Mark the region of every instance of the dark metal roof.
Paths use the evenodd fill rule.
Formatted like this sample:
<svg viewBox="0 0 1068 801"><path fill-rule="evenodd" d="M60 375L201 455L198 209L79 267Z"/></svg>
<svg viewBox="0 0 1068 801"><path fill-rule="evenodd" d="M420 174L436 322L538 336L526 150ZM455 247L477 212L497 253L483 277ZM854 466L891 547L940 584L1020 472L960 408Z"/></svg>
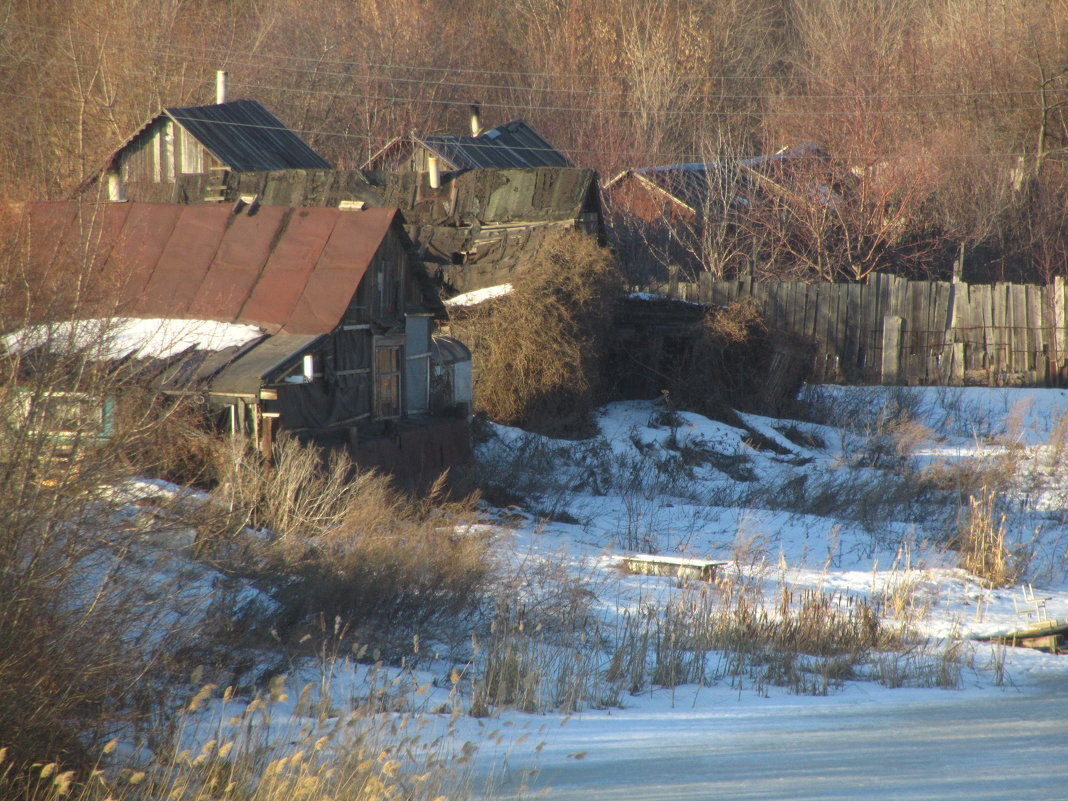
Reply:
<svg viewBox="0 0 1068 801"><path fill-rule="evenodd" d="M210 391L217 394L234 395L255 395L262 385L279 379L278 373L298 361L309 347L319 339L321 335L292 335L280 334L263 340L247 351L238 359L221 370L210 383Z"/></svg>
<svg viewBox="0 0 1068 801"><path fill-rule="evenodd" d="M451 169L535 167L543 166L556 167L571 167L569 160L522 120L515 120L485 132L476 137L440 135L428 136L421 140L422 144L442 158Z"/></svg>
<svg viewBox="0 0 1068 801"><path fill-rule="evenodd" d="M80 204L73 202L37 202L25 204L27 231L45 233L29 238L28 267L45 282L61 286L81 274L84 281L93 280L95 307L81 309L81 317L115 314L132 317L215 320L256 325L268 332L315 335L332 331L342 319L373 257L396 221L398 234L403 237L396 208L372 208L356 211L323 208L251 207L235 213L230 205L207 204L185 205L148 203ZM81 261L58 262L56 253L91 253L93 269Z"/></svg>
<svg viewBox="0 0 1068 801"><path fill-rule="evenodd" d="M471 362L471 353L467 346L459 340L445 335L433 335L431 351L434 362L441 365L449 365L467 362Z"/></svg>
<svg viewBox="0 0 1068 801"><path fill-rule="evenodd" d="M243 99L225 103L204 106L167 108L162 112L192 135L221 162L232 170L240 171L296 169L330 169L331 165L296 134L257 101Z"/></svg>

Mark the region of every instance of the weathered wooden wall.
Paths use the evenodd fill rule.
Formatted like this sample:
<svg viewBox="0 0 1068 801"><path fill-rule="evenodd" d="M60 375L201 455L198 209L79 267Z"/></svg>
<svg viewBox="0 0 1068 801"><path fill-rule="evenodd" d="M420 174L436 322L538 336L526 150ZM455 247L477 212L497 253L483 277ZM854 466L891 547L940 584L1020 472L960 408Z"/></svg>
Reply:
<svg viewBox="0 0 1068 801"><path fill-rule="evenodd" d="M783 282L713 281L709 275L696 283L671 283L654 289L664 295L721 306L746 296L754 298L771 326L811 339L817 344L813 374L815 380L926 384L955 384L1068 386L1068 328L1065 321L1066 285L1061 277L1049 286L998 283L990 285L907 280L893 275L874 274L863 284Z"/></svg>

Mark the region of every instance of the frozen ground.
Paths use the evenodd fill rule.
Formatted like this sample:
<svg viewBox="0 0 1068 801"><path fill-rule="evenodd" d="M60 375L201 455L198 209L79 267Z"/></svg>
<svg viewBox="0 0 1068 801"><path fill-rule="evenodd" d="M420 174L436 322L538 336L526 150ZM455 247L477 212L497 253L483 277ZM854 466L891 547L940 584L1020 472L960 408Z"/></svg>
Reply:
<svg viewBox="0 0 1068 801"><path fill-rule="evenodd" d="M770 589L785 576L789 585L876 599L896 587L911 588L921 628L932 644L962 640L966 666L957 689L886 688L874 682L848 682L825 697L791 695L778 688L683 687L652 690L623 699L623 709L587 710L549 728L534 783L521 773L507 774L502 796L528 784L560 799L1068 798L1068 768L1063 745L1068 729L1068 657L991 646L969 638L1025 627L1033 618L1021 613L1025 585L1044 601L1048 618L1068 619L1066 528L1068 475L1062 461L1068 393L1060 390L962 389L875 389L824 387L814 392L826 422L802 423L742 415L747 431L682 412L674 418L654 403L613 403L600 415L601 443L548 443L499 426L481 455L517 485L527 504L558 522L529 519L510 534L517 553L567 561L575 570L600 578L598 600L612 611L652 595L676 592L671 579L619 576L614 557L623 552L643 551L724 559L728 574L762 580ZM960 568L945 542L967 512L967 499L911 498L894 486L893 475L916 481L931 470L950 477L980 471L1013 476L997 491L995 508L1011 547L1026 555L1027 570L1013 586L993 589ZM656 477L641 472L650 461L662 465Z"/></svg>
<svg viewBox="0 0 1068 801"><path fill-rule="evenodd" d="M603 669L592 643L624 615L665 608L684 591L672 578L622 575L617 561L623 553L646 552L724 561L723 577L770 599L811 590L879 603L887 616L896 602L919 635L916 661L953 651L957 673L948 690L908 676L893 690L863 674L832 683L826 695L801 694L747 677L666 688L648 681L638 693L621 692L609 705L586 698L571 714L551 708L536 716L494 707L484 719L446 715L477 670L450 657L423 663L409 681L425 686L411 710L438 719L456 743L480 743L473 787L482 788L493 774L498 783L487 797L523 797L540 790L557 799L831 799L1068 799L1068 658L979 642L973 637L1015 630L1034 620L1021 612L1024 588L1043 599L1050 619L1068 619L1068 475L1066 471L1068 392L1058 390L825 388L812 391L819 423L741 415L732 426L650 402L612 403L599 415L600 436L583 442L551 440L495 425L479 448L479 460L499 486L485 519L535 611L549 607L552 585L572 580L572 600L589 613L591 662ZM994 488L993 519L1025 570L1011 586L992 588L961 568L947 543L969 515L968 495L987 485ZM366 693L367 669L352 669L342 661L304 666L290 681L318 680L337 709Z"/></svg>

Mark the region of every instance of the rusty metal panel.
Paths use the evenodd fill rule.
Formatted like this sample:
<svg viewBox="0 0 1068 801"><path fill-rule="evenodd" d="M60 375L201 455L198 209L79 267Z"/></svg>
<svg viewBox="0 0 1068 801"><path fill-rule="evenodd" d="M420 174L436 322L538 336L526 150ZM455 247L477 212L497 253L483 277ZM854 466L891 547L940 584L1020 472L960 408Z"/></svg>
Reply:
<svg viewBox="0 0 1068 801"><path fill-rule="evenodd" d="M346 311L359 283L391 227L397 213L393 208L372 208L359 211L346 211L339 214L333 231L307 284L284 329L288 333L313 333L330 331L336 325Z"/></svg>
<svg viewBox="0 0 1068 801"><path fill-rule="evenodd" d="M109 255L127 219L130 206L125 203L108 203L91 207L94 211L87 216L85 206L80 210L79 219L82 236L79 241L85 248L84 264L92 274L97 275L105 266Z"/></svg>
<svg viewBox="0 0 1068 801"><path fill-rule="evenodd" d="M123 302L117 310L121 313L133 313L142 301L145 290L170 238L183 207L163 204L147 204L131 203L119 236L107 258L104 267Z"/></svg>
<svg viewBox="0 0 1068 801"><path fill-rule="evenodd" d="M214 258L225 231L229 216L229 208L209 204L182 206L182 213L175 225L174 230L138 305L140 313L179 318L191 317L192 302Z"/></svg>
<svg viewBox="0 0 1068 801"><path fill-rule="evenodd" d="M345 213L331 208L308 208L294 210L268 259L263 274L239 312L243 321L269 328L289 321L304 291L340 215ZM340 295L347 291L346 286L340 289Z"/></svg>
<svg viewBox="0 0 1068 801"><path fill-rule="evenodd" d="M188 310L189 316L193 318L236 321L240 310L258 280L271 252L276 237L290 210L283 207L266 206L257 208L253 214L239 212L233 215L209 269L197 290Z"/></svg>

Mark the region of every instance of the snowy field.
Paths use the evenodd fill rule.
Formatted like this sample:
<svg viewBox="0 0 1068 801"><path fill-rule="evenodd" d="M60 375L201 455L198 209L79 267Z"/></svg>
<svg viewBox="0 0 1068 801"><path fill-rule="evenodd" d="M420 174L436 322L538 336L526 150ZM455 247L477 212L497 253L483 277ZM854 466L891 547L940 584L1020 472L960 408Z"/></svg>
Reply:
<svg viewBox="0 0 1068 801"><path fill-rule="evenodd" d="M581 649L593 672L607 672L614 637L625 636L627 623L689 601L699 590L674 578L623 574L619 557L640 552L723 562L710 605L732 586L771 607L806 597L829 597L842 607L871 603L887 627L908 626L912 639L903 654L869 658L827 681L826 663L797 687L749 670L732 675L729 656L706 655L705 681L665 687L648 671L629 689L618 681L610 697L588 693L569 705L546 691L530 714L492 704L479 719L466 714L479 666L442 644L438 659L423 657L411 674L386 667L388 682L412 684L411 712L447 732L459 755L467 741L479 744L478 756L467 760L467 795L516 798L543 791L551 798L1068 798L1068 763L1062 755L1068 728L1068 658L974 639L1020 629L1042 618L1068 621L1068 391L1058 390L849 388L817 387L806 392L807 422L741 415L730 425L647 401L611 403L598 414L599 436L581 442L554 440L491 424L477 450L485 474L494 477L477 530L494 534L505 569L528 602L526 624L559 616L563 585L570 615L581 609L589 635ZM979 510L1004 538L1011 584L995 587L963 568L951 542ZM336 710L367 694L368 671L339 659L298 666L288 686L314 681ZM300 728L299 701L282 702L275 715ZM562 649L544 658L545 670L563 669Z"/></svg>

